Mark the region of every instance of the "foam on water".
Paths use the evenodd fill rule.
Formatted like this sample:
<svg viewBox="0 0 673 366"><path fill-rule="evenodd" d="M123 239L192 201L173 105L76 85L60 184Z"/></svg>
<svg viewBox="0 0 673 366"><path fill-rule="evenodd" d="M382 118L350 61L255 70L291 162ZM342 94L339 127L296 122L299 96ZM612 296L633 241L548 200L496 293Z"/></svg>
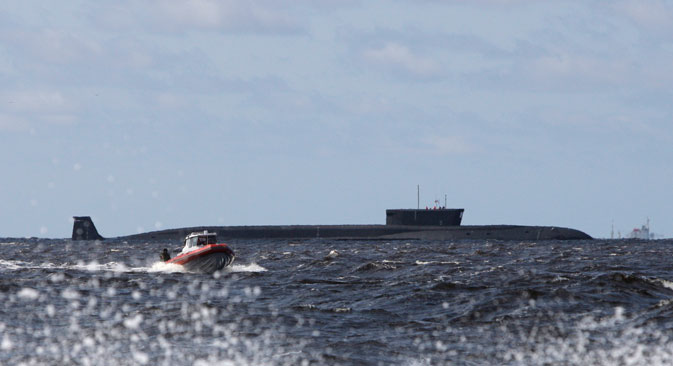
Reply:
<svg viewBox="0 0 673 366"><path fill-rule="evenodd" d="M22 261L12 260L6 260L0 259L0 270L16 270L24 268L27 268L30 264L26 262Z"/></svg>
<svg viewBox="0 0 673 366"><path fill-rule="evenodd" d="M31 288L23 287L17 294L18 297L22 299L33 300L37 299L39 296L39 292L36 290Z"/></svg>
<svg viewBox="0 0 673 366"><path fill-rule="evenodd" d="M232 272L263 272L267 271L267 269L253 262L254 263L244 264L234 264L228 267L229 271Z"/></svg>
<svg viewBox="0 0 673 366"><path fill-rule="evenodd" d="M664 332L651 325L639 325L624 315L624 309L617 307L613 316L605 318L586 317L577 323L564 323L560 320L556 326L535 328L528 331L503 327L482 327L475 332L481 337L493 340L493 344L488 346L470 342L464 335L464 330L450 327L440 334L440 338L455 340L451 343L440 341L416 341L420 356L399 363L410 366L428 366L446 363L437 360L462 360L466 354L483 355L479 362L476 358L472 364L521 366L528 365L563 365L582 366L586 365L605 366L621 365L644 366L663 366L673 364L673 340L668 332ZM462 362L448 362L450 366Z"/></svg>
<svg viewBox="0 0 673 366"><path fill-rule="evenodd" d="M633 323L624 316L624 310L616 307L614 316L604 319L586 317L571 329L537 330L533 333L517 335L513 333L499 339L498 347L501 351L502 360L513 365L536 365L553 364L576 365L637 365L660 366L673 364L673 341L667 333L648 325L640 326ZM521 345L512 347L511 340ZM568 336L559 336L560 332Z"/></svg>
<svg viewBox="0 0 673 366"><path fill-rule="evenodd" d="M123 273L146 272L185 272L184 267L176 264L170 264L158 261L147 267L130 267L123 263L115 262L100 263L96 261L86 262L79 262L75 264L60 264L47 262L43 263L34 263L12 260L4 260L0 259L0 270L4 269L13 271L25 269L42 269L53 270L58 269L62 270L67 269L91 272L106 272Z"/></svg>
<svg viewBox="0 0 673 366"><path fill-rule="evenodd" d="M658 281L665 287L673 290L673 281L669 281L664 279L659 279Z"/></svg>
<svg viewBox="0 0 673 366"><path fill-rule="evenodd" d="M152 264L147 270L147 272L185 272L185 270L184 266L178 264L172 263L168 263L161 261L157 261Z"/></svg>
<svg viewBox="0 0 673 366"><path fill-rule="evenodd" d="M0 259L0 270L4 269L9 270L32 269L69 269L93 272L98 272L105 271L117 273L154 272L165 272L169 273L176 272L186 272L185 268L181 265L159 261L153 263L147 267L130 267L123 263L116 262L100 263L96 261L87 262L79 262L75 264L56 264L47 262L38 264L28 262L12 260L4 260ZM264 272L268 270L255 262L246 264L234 264L224 269L231 272Z"/></svg>
<svg viewBox="0 0 673 366"><path fill-rule="evenodd" d="M286 330L280 328L270 329L255 335L242 335L243 329L234 324L218 325L214 320L215 312L209 308L200 308L189 313L190 321L186 327L169 320L161 320L157 325L168 334L179 333L198 335L207 332L217 336L203 344L204 353L187 353L163 336L149 337L145 330L149 321L139 314L130 314L119 319L121 328L106 334L95 331L88 333L77 327L71 328L59 338L47 337L40 343L23 344L24 334L4 331L0 348L8 355L21 347L35 347L35 354L22 359L25 364L38 365L77 363L87 365L143 365L156 362L160 365L187 364L206 366L227 365L303 365L316 364L315 353L312 357L298 344L293 347L279 346L275 340L286 336ZM623 365L661 366L673 364L673 342L669 335L651 327L631 324L617 310L613 318L601 319L588 318L578 323L574 329L537 329L528 333L496 327L477 330L484 337L490 337L495 343L488 348L459 337L454 344L450 339L464 331L451 327L445 331L447 341L416 341L416 358L403 355L394 364L414 366L464 364L447 361L464 359L468 355L473 361L467 364L484 365L497 364L514 366L533 365L593 365L600 366ZM36 336L42 338L50 333L38 330ZM317 364L336 364L328 358ZM7 328L1 322L0 330Z"/></svg>

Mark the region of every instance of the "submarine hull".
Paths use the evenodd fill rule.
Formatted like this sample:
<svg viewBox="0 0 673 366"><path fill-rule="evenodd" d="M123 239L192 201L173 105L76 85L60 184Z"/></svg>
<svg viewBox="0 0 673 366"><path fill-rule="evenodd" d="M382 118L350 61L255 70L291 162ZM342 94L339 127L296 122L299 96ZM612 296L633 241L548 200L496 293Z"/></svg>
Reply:
<svg viewBox="0 0 673 366"><path fill-rule="evenodd" d="M593 238L585 233L578 230L560 227L540 226L497 225L447 227L443 226L376 225L299 225L297 226L215 226L193 227L158 231L126 236L120 238L135 240L163 240L182 239L191 232L207 230L217 232L219 238L226 239L317 239L321 238L342 239L421 240L482 240L486 239L501 240L588 240Z"/></svg>
<svg viewBox="0 0 673 366"><path fill-rule="evenodd" d="M588 240L593 238L584 232L569 228L549 226L491 225L460 226L464 209L441 209L437 210L387 210L387 225L282 225L260 226L207 226L189 227L156 231L117 237L117 239L140 240L181 240L193 232L204 231L217 232L219 238L228 239L312 239L321 238L344 239L419 240L482 240L486 239L501 240ZM89 216L74 217L72 240L103 240Z"/></svg>

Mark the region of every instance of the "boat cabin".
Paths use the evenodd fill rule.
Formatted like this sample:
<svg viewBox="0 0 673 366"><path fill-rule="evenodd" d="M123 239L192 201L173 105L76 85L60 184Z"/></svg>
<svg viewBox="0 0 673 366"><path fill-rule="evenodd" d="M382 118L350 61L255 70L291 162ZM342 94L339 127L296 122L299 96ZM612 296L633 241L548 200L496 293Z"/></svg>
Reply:
<svg viewBox="0 0 673 366"><path fill-rule="evenodd" d="M189 250L210 244L217 244L217 234L213 232L208 232L207 230L202 232L194 232L188 235L185 239L184 246L183 250Z"/></svg>

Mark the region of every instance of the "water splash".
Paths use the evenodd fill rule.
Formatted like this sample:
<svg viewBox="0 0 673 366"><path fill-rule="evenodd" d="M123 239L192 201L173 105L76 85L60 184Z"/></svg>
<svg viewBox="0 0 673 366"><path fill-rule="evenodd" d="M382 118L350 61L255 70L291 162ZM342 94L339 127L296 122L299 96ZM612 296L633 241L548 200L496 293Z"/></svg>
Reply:
<svg viewBox="0 0 673 366"><path fill-rule="evenodd" d="M166 272L170 273L175 272L185 272L185 268L181 265L173 263L169 263L158 261L151 265L146 271L151 273L158 272Z"/></svg>
<svg viewBox="0 0 673 366"><path fill-rule="evenodd" d="M244 264L234 264L227 268L231 272L265 272L268 270L267 269L253 262L254 263Z"/></svg>

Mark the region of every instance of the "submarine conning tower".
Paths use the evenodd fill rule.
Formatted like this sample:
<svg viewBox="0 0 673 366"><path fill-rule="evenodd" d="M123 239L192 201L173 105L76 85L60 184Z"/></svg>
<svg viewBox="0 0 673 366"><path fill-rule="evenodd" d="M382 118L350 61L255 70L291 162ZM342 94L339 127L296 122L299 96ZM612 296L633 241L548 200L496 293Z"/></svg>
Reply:
<svg viewBox="0 0 673 366"><path fill-rule="evenodd" d="M73 219L74 219L72 236L72 240L104 240L104 238L98 233L94 224L90 216L74 216Z"/></svg>
<svg viewBox="0 0 673 366"><path fill-rule="evenodd" d="M462 220L464 209L428 208L430 209L390 209L386 210L386 225L426 226L460 226Z"/></svg>

